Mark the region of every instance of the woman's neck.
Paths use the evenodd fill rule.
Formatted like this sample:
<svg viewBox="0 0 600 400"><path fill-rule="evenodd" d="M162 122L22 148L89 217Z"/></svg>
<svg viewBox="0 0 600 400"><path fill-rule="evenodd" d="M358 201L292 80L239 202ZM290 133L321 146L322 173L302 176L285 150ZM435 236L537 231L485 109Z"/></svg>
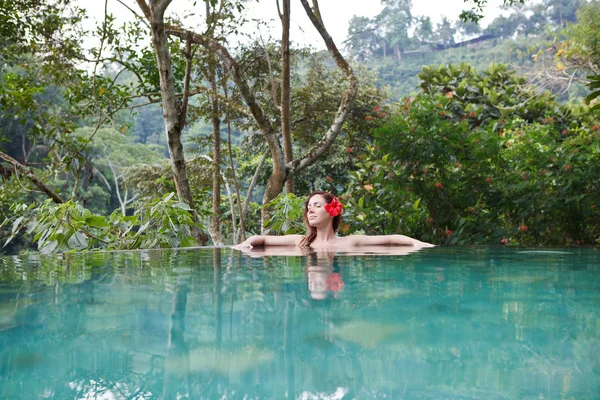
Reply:
<svg viewBox="0 0 600 400"><path fill-rule="evenodd" d="M314 243L326 243L331 240L336 238L335 232L334 232L332 227L330 225L328 228L324 229L317 229L317 235L314 241Z"/></svg>

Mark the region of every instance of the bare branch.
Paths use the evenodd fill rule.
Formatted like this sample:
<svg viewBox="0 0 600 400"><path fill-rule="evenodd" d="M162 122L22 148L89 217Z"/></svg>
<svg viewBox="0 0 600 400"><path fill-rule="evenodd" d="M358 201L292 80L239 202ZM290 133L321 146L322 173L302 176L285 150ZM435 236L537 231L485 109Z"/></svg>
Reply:
<svg viewBox="0 0 600 400"><path fill-rule="evenodd" d="M573 81L573 79L578 70L579 69L575 69L571 75L570 76L569 81L566 88L560 94L568 92L570 88Z"/></svg>
<svg viewBox="0 0 600 400"><path fill-rule="evenodd" d="M313 5L312 10L314 17L317 18L321 25L323 25L322 17L320 11L318 3L318 0L312 0ZM305 10L308 5L309 4L305 1L301 0L301 1L305 7ZM309 15L310 19L311 15Z"/></svg>
<svg viewBox="0 0 600 400"><path fill-rule="evenodd" d="M186 62L185 69L184 86L183 90L181 108L179 118L179 124L184 127L187 113L187 108L190 94L189 92L189 88L191 76L191 70L193 54L192 48L192 44L191 39L188 34L186 38L186 49L184 53Z"/></svg>
<svg viewBox="0 0 600 400"><path fill-rule="evenodd" d="M161 19L162 19L166 10L172 1L173 0L150 0L150 8L153 13Z"/></svg>
<svg viewBox="0 0 600 400"><path fill-rule="evenodd" d="M144 14L144 15L148 21L151 21L151 13L150 9L145 0L136 0L137 3L140 8Z"/></svg>
<svg viewBox="0 0 600 400"><path fill-rule="evenodd" d="M143 22L146 26L146 27L150 28L150 27L145 19L141 16L134 10L126 4L121 0L115 0L129 10L130 12L134 14L136 18ZM143 10L142 6L139 7Z"/></svg>
<svg viewBox="0 0 600 400"><path fill-rule="evenodd" d="M221 101L227 103L230 107L247 116L251 117L252 115L248 109L240 105L231 99L220 94L215 92L209 88L199 86L194 89L189 91L189 98L201 93L205 93L215 97ZM151 98L148 102L131 106L125 107L129 110L146 106L152 104L160 103L162 101L157 98ZM126 99L132 99L136 98L149 97L155 95L160 95L160 92L155 92L153 93L147 93L138 95L130 96ZM184 95L177 93L176 96L181 97Z"/></svg>
<svg viewBox="0 0 600 400"><path fill-rule="evenodd" d="M93 75L92 73L93 78L92 93L93 98L96 99L96 94L97 92L96 87L96 83L97 69L100 62L99 60L101 56L103 51L106 38L106 34L108 15L108 0L105 0L104 7L104 19L102 25L102 34L99 47L97 56L94 64Z"/></svg>
<svg viewBox="0 0 600 400"><path fill-rule="evenodd" d="M275 108L279 111L281 111L281 107L279 102L277 98L277 90L278 82L274 76L270 57L269 50L266 46L263 39L262 34L259 34L259 37L264 50L268 68L269 74L269 79L271 87L270 93L272 102Z"/></svg>
<svg viewBox="0 0 600 400"><path fill-rule="evenodd" d="M104 183L107 187L110 192L112 189L108 181L102 172L96 168L92 166L93 170L93 173L99 176L100 178Z"/></svg>
<svg viewBox="0 0 600 400"><path fill-rule="evenodd" d="M72 154L72 157L82 152L85 148L91 141L100 128L108 118L108 115L100 115L98 121L94 130L87 140L83 143L77 151Z"/></svg>
<svg viewBox="0 0 600 400"><path fill-rule="evenodd" d="M13 166L14 171L15 169L15 173L14 175L20 187L24 190L28 192L40 193L44 193L42 191L30 189L26 188L21 181L19 177L19 174L17 168Z"/></svg>

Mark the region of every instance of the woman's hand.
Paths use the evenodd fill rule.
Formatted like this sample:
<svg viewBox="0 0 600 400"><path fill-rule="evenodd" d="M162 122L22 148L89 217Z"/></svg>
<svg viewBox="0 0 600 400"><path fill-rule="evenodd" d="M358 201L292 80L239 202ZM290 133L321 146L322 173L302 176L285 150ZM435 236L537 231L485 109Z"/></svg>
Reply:
<svg viewBox="0 0 600 400"><path fill-rule="evenodd" d="M430 243L424 242L418 240L414 240L413 245L413 247L418 248L428 248L435 247L435 245Z"/></svg>
<svg viewBox="0 0 600 400"><path fill-rule="evenodd" d="M233 246L231 247L234 249L243 251L244 250L249 250L253 249L252 241L250 240L253 238L249 238L243 242Z"/></svg>

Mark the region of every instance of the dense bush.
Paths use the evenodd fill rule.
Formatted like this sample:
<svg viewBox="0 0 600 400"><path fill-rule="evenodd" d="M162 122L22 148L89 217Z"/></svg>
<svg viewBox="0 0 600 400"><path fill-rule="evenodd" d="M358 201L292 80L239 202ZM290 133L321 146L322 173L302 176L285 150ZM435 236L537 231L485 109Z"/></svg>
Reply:
<svg viewBox="0 0 600 400"><path fill-rule="evenodd" d="M560 106L550 94L537 94L534 88L512 74L503 66L494 66L480 74L466 65L425 70L420 76L424 92L413 98L404 98L387 122L374 132L374 145L358 164L359 168L351 173L353 181L344 197L353 213L348 216L354 229L360 228L369 233L393 233L398 231L437 243L468 243L544 245L593 244L600 236L600 126L582 109Z"/></svg>

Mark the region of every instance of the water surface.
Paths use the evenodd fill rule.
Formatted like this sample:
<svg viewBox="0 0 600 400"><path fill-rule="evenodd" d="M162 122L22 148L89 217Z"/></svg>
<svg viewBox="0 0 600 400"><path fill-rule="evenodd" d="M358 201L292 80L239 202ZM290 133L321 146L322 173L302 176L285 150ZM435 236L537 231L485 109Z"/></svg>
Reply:
<svg viewBox="0 0 600 400"><path fill-rule="evenodd" d="M34 256L0 258L0 399L286 399L589 399L600 398L600 252L592 249L554 249L548 250L439 247L408 254L351 254L271 255L258 252L248 255L229 249L96 253L47 257Z"/></svg>

